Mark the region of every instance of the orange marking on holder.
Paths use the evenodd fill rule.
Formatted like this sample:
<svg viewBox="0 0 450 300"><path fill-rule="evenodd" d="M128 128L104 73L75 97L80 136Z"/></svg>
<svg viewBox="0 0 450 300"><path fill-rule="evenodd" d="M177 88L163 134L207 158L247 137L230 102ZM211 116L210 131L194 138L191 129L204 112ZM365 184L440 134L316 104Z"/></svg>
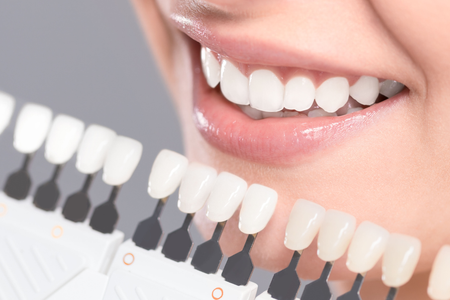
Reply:
<svg viewBox="0 0 450 300"><path fill-rule="evenodd" d="M54 227L53 227L51 231L51 233L52 237L56 239L60 238L63 234L63 232L64 232L62 227L58 225Z"/></svg>
<svg viewBox="0 0 450 300"><path fill-rule="evenodd" d="M4 217L2 216L6 215L7 211L7 207L6 204L2 203L0 203L0 217Z"/></svg>
<svg viewBox="0 0 450 300"><path fill-rule="evenodd" d="M134 255L132 253L128 253L126 254L125 254L123 258L123 262L125 265L129 265L133 264L133 263L135 259ZM127 262L129 257L131 257L131 262Z"/></svg>
<svg viewBox="0 0 450 300"><path fill-rule="evenodd" d="M212 292L212 297L214 300L218 300L222 298L224 294L223 289L219 287L215 288ZM215 293L217 290L220 294L220 296L216 296Z"/></svg>

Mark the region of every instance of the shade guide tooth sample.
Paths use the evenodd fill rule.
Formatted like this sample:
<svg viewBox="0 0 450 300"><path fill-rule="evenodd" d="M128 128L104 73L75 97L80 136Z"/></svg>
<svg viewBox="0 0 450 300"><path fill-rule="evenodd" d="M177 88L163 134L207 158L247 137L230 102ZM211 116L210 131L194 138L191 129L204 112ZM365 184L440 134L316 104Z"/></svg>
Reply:
<svg viewBox="0 0 450 300"><path fill-rule="evenodd" d="M67 199L62 212L65 218L74 222L83 222L86 218L90 210L91 204L88 194L89 189L96 173L103 167L106 157L107 152L112 145L117 135L113 130L102 126L93 124L88 127L85 132L78 149L76 166L79 171L87 175L81 190L69 196Z"/></svg>
<svg viewBox="0 0 450 300"><path fill-rule="evenodd" d="M231 218L241 203L247 190L247 184L245 180L237 176L227 172L221 172L218 176L209 197L207 201L207 210L206 215L211 221L218 222L224 222Z"/></svg>
<svg viewBox="0 0 450 300"><path fill-rule="evenodd" d="M328 210L325 215L325 217L319 232L318 241L318 257L325 261L334 261L340 258L346 251L355 230L356 224L356 219L352 215L336 210Z"/></svg>
<svg viewBox="0 0 450 300"><path fill-rule="evenodd" d="M421 251L421 242L416 238L410 236L399 234L391 234L383 257L383 268L382 266L383 273L382 280L387 286L397 288L408 282L412 276L419 259Z"/></svg>
<svg viewBox="0 0 450 300"><path fill-rule="evenodd" d="M181 227L168 235L165 243L162 249L162 253L168 258L178 262L186 261L192 249L193 243L189 231L190 225L195 214L198 211L203 207L213 187L218 172L213 168L197 163L193 163L188 166L186 173L181 182L179 193L178 206L181 211L187 214L187 215Z"/></svg>
<svg viewBox="0 0 450 300"><path fill-rule="evenodd" d="M93 124L87 128L79 147L77 154L77 158L76 167L78 171L84 174L93 174L99 171L103 167L107 153L117 136L113 130L102 126Z"/></svg>
<svg viewBox="0 0 450 300"><path fill-rule="evenodd" d="M95 230L104 233L112 233L118 220L118 214L115 203L121 185L130 179L140 160L142 154L143 148L141 143L133 139L119 135L114 141L106 156L103 172L103 181L108 184L114 186L109 197L108 201L95 208L89 225Z"/></svg>
<svg viewBox="0 0 450 300"><path fill-rule="evenodd" d="M218 222L211 238L205 242L199 245L194 253L191 263L195 269L207 274L213 274L217 273L223 258L223 253L220 246L219 241L223 232L226 222Z"/></svg>
<svg viewBox="0 0 450 300"><path fill-rule="evenodd" d="M431 299L436 300L445 300L450 299L450 246L446 245L441 248L436 257L434 261L429 280L428 293Z"/></svg>
<svg viewBox="0 0 450 300"><path fill-rule="evenodd" d="M333 266L333 262L326 262L323 270L320 277L316 280L306 285L302 294L301 300L331 300L332 296L330 289L328 285L328 279L331 272Z"/></svg>
<svg viewBox="0 0 450 300"><path fill-rule="evenodd" d="M354 235L348 250L347 265L350 271L357 273L364 273L372 269L384 253L389 237L389 232L382 227L367 221L363 221L358 227Z"/></svg>
<svg viewBox="0 0 450 300"><path fill-rule="evenodd" d="M303 250L310 246L310 245L317 234L323 221L326 212L323 207L315 203L305 200L300 199L295 204L291 212L286 230L284 243L287 248L293 250Z"/></svg>
<svg viewBox="0 0 450 300"><path fill-rule="evenodd" d="M164 149L157 156L153 164L148 183L148 192L152 198L158 199L167 197L173 193L179 185L188 167L188 159L184 156L171 150Z"/></svg>
<svg viewBox="0 0 450 300"><path fill-rule="evenodd" d="M203 207L214 185L214 183L217 177L217 172L214 168L197 163L194 162L189 165L180 185L178 201L178 209L184 213L195 213Z"/></svg>
<svg viewBox="0 0 450 300"><path fill-rule="evenodd" d="M0 92L0 134L2 134L5 129L9 124L13 113L14 111L15 103L15 99L10 95L3 92Z"/></svg>
<svg viewBox="0 0 450 300"><path fill-rule="evenodd" d="M325 209L319 205L309 201L300 199L295 204L291 212L286 230L285 239L285 243L286 247L294 251L291 261L287 267L274 275L269 287L268 292L274 299L294 300L300 287L300 281L296 269L301 255L301 251L309 247L319 230L325 214Z"/></svg>
<svg viewBox="0 0 450 300"><path fill-rule="evenodd" d="M228 282L238 285L246 285L250 278L254 268L250 255L250 251L256 238L258 232L262 231L266 226L273 214L278 200L278 195L276 191L263 185L256 184L252 184L247 191L244 198L239 219L239 227L242 232L249 235L242 251L230 257L225 266L222 275Z"/></svg>
<svg viewBox="0 0 450 300"><path fill-rule="evenodd" d="M12 198L19 200L25 199L28 195L31 185L31 180L28 172L28 168L32 158L32 154L40 148L46 137L49 130L52 118L52 111L47 107L35 104L29 103L22 107L22 108L17 119L14 134L14 146L17 151L26 154L22 167L17 171L8 176L4 189L5 194Z"/></svg>

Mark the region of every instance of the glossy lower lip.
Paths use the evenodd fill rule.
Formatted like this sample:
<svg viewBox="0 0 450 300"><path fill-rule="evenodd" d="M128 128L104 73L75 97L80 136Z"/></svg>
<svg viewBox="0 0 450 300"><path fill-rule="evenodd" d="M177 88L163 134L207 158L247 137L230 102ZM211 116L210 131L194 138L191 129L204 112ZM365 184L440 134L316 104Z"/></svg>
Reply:
<svg viewBox="0 0 450 300"><path fill-rule="evenodd" d="M309 157L331 147L338 145L361 131L373 126L382 119L381 117L392 111L408 98L408 89L398 95L373 106L347 116L310 118L271 118L260 120L254 120L243 113L239 107L225 99L219 89L211 89L208 85L201 70L200 59L200 45L192 40L191 53L193 65L194 89L194 109L193 114L195 125L206 141L223 152L247 160L270 165L287 165Z"/></svg>

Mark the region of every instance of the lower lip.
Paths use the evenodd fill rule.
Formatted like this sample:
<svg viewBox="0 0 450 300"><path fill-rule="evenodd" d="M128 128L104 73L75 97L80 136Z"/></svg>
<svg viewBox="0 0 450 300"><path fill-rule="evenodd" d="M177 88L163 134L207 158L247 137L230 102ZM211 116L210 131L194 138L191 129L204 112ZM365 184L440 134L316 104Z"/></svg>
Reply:
<svg viewBox="0 0 450 300"><path fill-rule="evenodd" d="M199 44L192 40L191 55L193 64L194 88L194 120L197 128L207 142L225 153L247 160L269 165L287 165L309 157L326 149L338 145L358 132L376 124L384 116L406 100L408 94L407 90L394 97L360 111L345 116L333 117L303 118L269 118L255 121L243 113L239 107L225 99L219 90L210 88L207 83L201 70Z"/></svg>

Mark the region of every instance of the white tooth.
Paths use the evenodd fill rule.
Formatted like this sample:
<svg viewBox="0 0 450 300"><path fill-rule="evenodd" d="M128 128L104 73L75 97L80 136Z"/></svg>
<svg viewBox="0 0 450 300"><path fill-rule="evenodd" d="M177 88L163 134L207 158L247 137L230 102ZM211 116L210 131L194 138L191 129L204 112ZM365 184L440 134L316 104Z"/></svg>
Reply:
<svg viewBox="0 0 450 300"><path fill-rule="evenodd" d="M351 215L340 211L332 210L328 210L325 215L324 220L320 229L318 239L318 256L324 261L334 261L340 258L345 252L350 242L356 227L356 219Z"/></svg>
<svg viewBox="0 0 450 300"><path fill-rule="evenodd" d="M319 117L324 117L337 116L337 114L335 113L329 113L320 108L318 109L312 110L308 112L308 117L312 118Z"/></svg>
<svg viewBox="0 0 450 300"><path fill-rule="evenodd" d="M372 105L376 100L379 94L379 82L377 78L369 76L361 76L357 82L352 86L350 88L350 96L361 104L366 105Z"/></svg>
<svg viewBox="0 0 450 300"><path fill-rule="evenodd" d="M256 109L255 109L248 105L239 105L239 106L244 113L251 118L255 120L259 120L263 118L262 113L262 112Z"/></svg>
<svg viewBox="0 0 450 300"><path fill-rule="evenodd" d="M287 83L285 87L284 102L284 107L287 109L291 109L295 110L300 111L308 110L312 105L314 101L316 91L313 82L309 79L305 77L294 77Z"/></svg>
<svg viewBox="0 0 450 300"><path fill-rule="evenodd" d="M404 85L396 81L390 80L386 80L380 84L380 93L388 98L395 96L397 94L403 90L404 86Z"/></svg>
<svg viewBox="0 0 450 300"><path fill-rule="evenodd" d="M362 108L360 107L356 107L348 109L347 113L345 114L350 114L354 112L356 112L362 110Z"/></svg>
<svg viewBox="0 0 450 300"><path fill-rule="evenodd" d="M450 245L446 245L441 248L434 261L432 269L429 280L428 293L431 299L436 300L445 300L450 299Z"/></svg>
<svg viewBox="0 0 450 300"><path fill-rule="evenodd" d="M89 126L85 132L77 153L77 158L76 167L80 173L91 174L98 172L102 168L105 161L106 155L117 135L114 131L108 128L94 124Z"/></svg>
<svg viewBox="0 0 450 300"><path fill-rule="evenodd" d="M316 91L316 103L323 109L327 112L331 113L336 112L340 108L345 105L348 100L349 94L349 84L347 79L342 77L334 77L324 81Z"/></svg>
<svg viewBox="0 0 450 300"><path fill-rule="evenodd" d="M63 114L56 116L51 126L47 139L45 147L45 157L47 161L53 164L64 164L71 158L76 151L82 138L85 125L81 120Z"/></svg>
<svg viewBox="0 0 450 300"><path fill-rule="evenodd" d="M409 236L398 234L391 234L383 258L383 265L382 269L383 271L382 280L387 286L396 288L401 286L408 282L412 276L419 259L421 250L421 242L416 238Z"/></svg>
<svg viewBox="0 0 450 300"><path fill-rule="evenodd" d="M284 113L281 111L277 111L279 112L262 112L262 118L280 118L284 117Z"/></svg>
<svg viewBox="0 0 450 300"><path fill-rule="evenodd" d="M279 111L283 109L284 87L280 80L278 78L272 71L266 70L257 70L252 73L249 80L249 90L250 104L252 107L262 111L269 112L275 112Z"/></svg>
<svg viewBox="0 0 450 300"><path fill-rule="evenodd" d="M297 200L291 212L286 230L284 243L286 247L292 250L299 251L305 249L310 246L310 245L317 234L323 221L326 212L323 207L315 203L305 200Z"/></svg>
<svg viewBox="0 0 450 300"><path fill-rule="evenodd" d="M346 263L349 270L356 273L364 273L372 269L381 257L385 250L389 236L389 232L383 228L373 223L366 221L360 224L355 233L351 242L348 252L347 263Z"/></svg>
<svg viewBox="0 0 450 300"><path fill-rule="evenodd" d="M102 179L106 183L113 186L122 185L130 179L140 160L142 153L143 147L141 143L133 139L122 136L115 137L115 139L111 147L107 153L104 166Z"/></svg>
<svg viewBox="0 0 450 300"><path fill-rule="evenodd" d="M167 197L175 192L187 170L188 166L188 160L185 156L170 150L165 149L160 151L153 164L150 175L148 185L148 192L150 196L156 199L161 199Z"/></svg>
<svg viewBox="0 0 450 300"><path fill-rule="evenodd" d="M29 103L22 108L17 119L14 135L14 146L17 151L26 154L32 153L39 149L48 134L52 119L52 111L48 108L41 105Z"/></svg>
<svg viewBox="0 0 450 300"><path fill-rule="evenodd" d="M224 97L235 104L246 105L250 104L249 97L249 82L248 78L241 73L239 69L226 59L223 59L221 67L221 90Z"/></svg>
<svg viewBox="0 0 450 300"><path fill-rule="evenodd" d="M201 52L201 57L203 73L205 76L207 82L210 87L215 88L220 81L220 70L221 68L219 63L209 48L202 47Z"/></svg>
<svg viewBox="0 0 450 300"><path fill-rule="evenodd" d="M206 214L209 219L215 222L224 222L231 218L242 201L247 189L247 182L237 176L227 172L221 172L218 176L209 197L207 201L207 212Z"/></svg>
<svg viewBox="0 0 450 300"><path fill-rule="evenodd" d="M217 177L217 172L214 168L197 163L191 163L188 167L186 173L182 179L179 191L178 208L185 213L195 213L201 209L204 205L214 185L214 183Z"/></svg>
<svg viewBox="0 0 450 300"><path fill-rule="evenodd" d="M12 96L2 92L0 92L0 134L2 134L5 129L9 124L14 110L15 105L15 101L13 97Z"/></svg>
<svg viewBox="0 0 450 300"><path fill-rule="evenodd" d="M276 191L263 185L256 184L252 184L247 191L243 201L239 219L239 229L246 234L255 234L263 230L266 226L274 213L278 198L278 195Z"/></svg>

